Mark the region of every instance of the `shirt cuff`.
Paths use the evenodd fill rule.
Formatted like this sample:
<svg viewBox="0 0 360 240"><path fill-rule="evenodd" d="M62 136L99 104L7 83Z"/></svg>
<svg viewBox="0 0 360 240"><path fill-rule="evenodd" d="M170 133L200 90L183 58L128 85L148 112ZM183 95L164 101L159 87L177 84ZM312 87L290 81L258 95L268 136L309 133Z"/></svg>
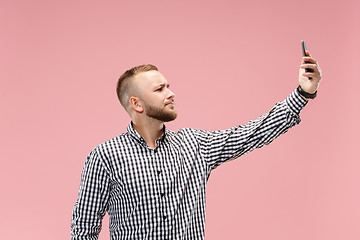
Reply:
<svg viewBox="0 0 360 240"><path fill-rule="evenodd" d="M299 115L299 114L303 108L304 107L305 107L308 102L308 101L301 97L297 90L295 89L286 99L285 101L288 106L292 112Z"/></svg>

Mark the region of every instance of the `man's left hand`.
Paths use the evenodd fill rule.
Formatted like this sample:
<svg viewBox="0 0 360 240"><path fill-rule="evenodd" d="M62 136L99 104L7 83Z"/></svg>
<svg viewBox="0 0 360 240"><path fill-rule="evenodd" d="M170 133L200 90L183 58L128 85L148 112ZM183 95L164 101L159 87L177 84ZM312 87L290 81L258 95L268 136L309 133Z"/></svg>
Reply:
<svg viewBox="0 0 360 240"><path fill-rule="evenodd" d="M299 74L299 83L302 89L306 92L310 94L312 94L316 92L320 83L320 82L322 75L321 70L316 60L310 56L308 52L307 53L308 56L304 57L303 58L302 63L300 67ZM310 69L313 71L311 72L305 72L305 69ZM304 61L308 62L310 63L304 63L306 62Z"/></svg>

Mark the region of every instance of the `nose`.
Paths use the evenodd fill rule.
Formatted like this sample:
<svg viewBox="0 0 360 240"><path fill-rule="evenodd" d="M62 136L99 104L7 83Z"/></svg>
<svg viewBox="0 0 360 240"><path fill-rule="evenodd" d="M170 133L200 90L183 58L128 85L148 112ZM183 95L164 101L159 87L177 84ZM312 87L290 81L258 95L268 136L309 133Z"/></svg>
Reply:
<svg viewBox="0 0 360 240"><path fill-rule="evenodd" d="M175 97L175 95L169 88L168 91L168 95L167 99L171 99Z"/></svg>

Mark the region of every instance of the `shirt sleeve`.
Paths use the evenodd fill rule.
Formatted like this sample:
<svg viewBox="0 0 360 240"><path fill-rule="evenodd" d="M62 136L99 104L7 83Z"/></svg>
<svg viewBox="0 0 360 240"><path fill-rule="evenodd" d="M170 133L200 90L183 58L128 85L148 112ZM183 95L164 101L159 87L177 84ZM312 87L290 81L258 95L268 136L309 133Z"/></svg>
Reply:
<svg viewBox="0 0 360 240"><path fill-rule="evenodd" d="M307 100L303 99L295 89L284 101L276 103L274 107L268 112L257 119L251 121L244 125L240 125L226 130L213 131L195 130L194 133L199 145L200 152L209 166L211 170L223 163L227 161L235 159L257 148L260 148L266 144L270 144L273 140L282 134L286 133L288 130L301 122L299 114L303 107L307 104Z"/></svg>
<svg viewBox="0 0 360 240"><path fill-rule="evenodd" d="M107 174L97 153L95 148L88 156L85 162L82 172L81 181L79 189L78 198L74 206L72 215L71 226L71 240L93 240L98 239L98 236L101 230L102 220L107 210L107 204L109 197L109 179Z"/></svg>

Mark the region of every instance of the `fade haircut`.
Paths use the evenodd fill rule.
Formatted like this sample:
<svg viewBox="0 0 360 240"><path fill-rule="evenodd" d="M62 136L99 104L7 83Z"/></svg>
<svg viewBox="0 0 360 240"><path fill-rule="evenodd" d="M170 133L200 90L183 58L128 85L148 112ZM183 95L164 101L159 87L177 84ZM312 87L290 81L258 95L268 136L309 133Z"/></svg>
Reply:
<svg viewBox="0 0 360 240"><path fill-rule="evenodd" d="M133 84L132 78L136 76L139 73L154 70L158 71L158 69L155 65L148 64L144 65L136 66L124 72L120 77L117 83L117 87L116 89L118 98L121 104L125 109L128 113L130 105L129 100L132 94L133 94L137 91L136 90Z"/></svg>

